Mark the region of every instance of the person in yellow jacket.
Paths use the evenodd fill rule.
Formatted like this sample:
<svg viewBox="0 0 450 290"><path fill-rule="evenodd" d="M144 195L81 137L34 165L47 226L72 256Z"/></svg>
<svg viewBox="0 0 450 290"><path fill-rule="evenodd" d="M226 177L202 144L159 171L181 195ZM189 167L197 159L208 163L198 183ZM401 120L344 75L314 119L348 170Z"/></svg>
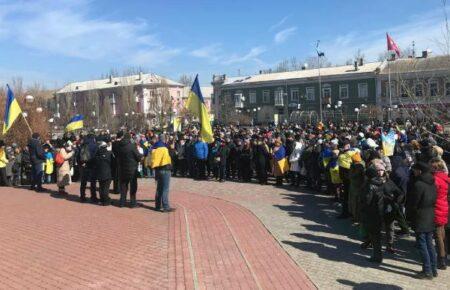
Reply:
<svg viewBox="0 0 450 290"><path fill-rule="evenodd" d="M172 166L172 162L166 143L166 136L163 134L161 134L158 141L153 145L151 153L151 159L150 164L151 168L155 170L155 179L157 183L156 193L155 198L155 206L156 210L160 210L163 212L170 212L176 210L170 207L169 200L169 189Z"/></svg>
<svg viewBox="0 0 450 290"><path fill-rule="evenodd" d="M352 160L352 156L357 152L351 149L351 146L349 142L345 142L342 153L340 154L338 158L339 170L339 174L343 184L342 205L342 214L338 217L344 219L350 217L349 208L349 197L350 179L349 175L351 166L353 161Z"/></svg>
<svg viewBox="0 0 450 290"><path fill-rule="evenodd" d="M5 144L3 140L0 140L0 186L7 186L8 184L8 182L6 172L6 167L9 161L8 161L5 150Z"/></svg>

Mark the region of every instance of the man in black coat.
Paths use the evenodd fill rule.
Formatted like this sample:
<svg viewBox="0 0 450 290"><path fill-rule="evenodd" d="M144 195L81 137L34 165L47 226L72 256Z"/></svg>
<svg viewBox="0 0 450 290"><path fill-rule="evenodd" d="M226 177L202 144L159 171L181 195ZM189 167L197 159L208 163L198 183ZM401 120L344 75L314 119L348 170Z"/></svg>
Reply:
<svg viewBox="0 0 450 290"><path fill-rule="evenodd" d="M418 274L418 278L425 279L431 279L437 276L437 261L436 252L433 243L433 233L435 229L435 221L434 223L435 214L434 209L436 201L437 195L434 179L429 167L427 163L417 162L412 168L415 177L407 197L406 208L407 217L411 222L416 235L416 244L422 258L422 262L423 270Z"/></svg>
<svg viewBox="0 0 450 290"><path fill-rule="evenodd" d="M125 133L123 139L118 143L116 160L118 160L119 172L120 204L118 205L121 207L125 206L128 190L130 189L130 204L132 208L137 206L136 198L137 186L137 173L138 165L142 158L141 154L138 151L136 145L131 140L131 136L129 133Z"/></svg>
<svg viewBox="0 0 450 290"><path fill-rule="evenodd" d="M120 193L119 182L119 166L117 158L118 145L121 140L122 140L123 136L123 131L119 131L116 136L116 139L112 142L112 146L113 158L111 169L112 170L113 186L113 192L114 194L118 194Z"/></svg>
<svg viewBox="0 0 450 290"><path fill-rule="evenodd" d="M81 178L80 185L80 198L81 202L86 202L86 197L85 193L88 181L90 183L91 201L93 203L97 203L99 199L97 198L97 194L95 170L94 165L95 165L94 160L96 154L97 148L96 140L94 134L90 133L81 141L83 141L79 151L77 153L77 159L79 166Z"/></svg>
<svg viewBox="0 0 450 290"><path fill-rule="evenodd" d="M94 159L94 167L96 174L97 180L99 181L99 185L100 201L103 206L107 206L111 204L109 196L109 190L111 182L112 176L111 168L112 160L112 152L108 151L106 142L100 142L99 146Z"/></svg>
<svg viewBox="0 0 450 290"><path fill-rule="evenodd" d="M42 185L43 173L43 164L46 160L40 137L39 133L33 133L28 145L30 157L30 161L32 166L31 171L31 184L30 189L39 192L43 191Z"/></svg>

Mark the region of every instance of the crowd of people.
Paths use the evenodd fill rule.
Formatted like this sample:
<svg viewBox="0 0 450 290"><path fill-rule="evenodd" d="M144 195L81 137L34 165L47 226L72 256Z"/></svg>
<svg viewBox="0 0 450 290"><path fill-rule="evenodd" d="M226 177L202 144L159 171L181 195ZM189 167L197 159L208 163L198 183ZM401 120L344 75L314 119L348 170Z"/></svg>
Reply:
<svg viewBox="0 0 450 290"><path fill-rule="evenodd" d="M362 241L361 248L373 248L371 262L382 263L382 231L385 235L387 252L395 254L394 235L410 235L410 228L414 231L418 248L422 258L423 269L418 278L431 279L438 275L437 269L445 269L450 242L450 230L448 226L449 188L448 165L450 161L450 141L442 126L435 123L417 125L408 121L403 124L373 122L365 124L354 123L332 124L294 124L264 127L214 126L214 141L210 144L205 143L195 126L180 132L163 132L156 130L149 130L143 133L124 130L114 134L104 131L82 135L66 134L59 138L43 140L35 133L27 146L20 148L14 144L6 146L0 140L0 183L4 186L30 185L31 190L43 191L42 183L56 183L61 195L67 194L64 189L73 181L80 181L80 202L86 202L86 188L90 184L90 202L111 205L110 190L112 182L112 192L120 194L119 207L126 206L129 192L131 208L138 206L136 199L139 178L155 178L157 182L155 209L168 212L175 210L169 204L169 187L171 175L204 180L251 182L256 181L262 185L268 185L273 178L275 186L296 187L307 187L313 192L331 195L341 206L342 210L338 218L349 219L360 227ZM383 140L386 135L394 135L394 142L390 149Z"/></svg>

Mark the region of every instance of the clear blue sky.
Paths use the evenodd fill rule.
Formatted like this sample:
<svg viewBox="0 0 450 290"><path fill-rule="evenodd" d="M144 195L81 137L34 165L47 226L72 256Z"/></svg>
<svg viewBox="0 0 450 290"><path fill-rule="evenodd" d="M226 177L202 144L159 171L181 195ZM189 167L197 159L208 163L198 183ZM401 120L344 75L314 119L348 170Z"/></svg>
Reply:
<svg viewBox="0 0 450 290"><path fill-rule="evenodd" d="M414 39L418 50L430 48L437 54L442 52L443 11L440 0L379 0L375 1L353 0L233 1L217 1L195 0L188 1L100 0L60 0L0 1L0 35L2 42L0 49L0 80L3 84L15 76L21 76L28 85L38 81L49 87L58 87L67 82L85 80L105 74L112 68L120 71L127 67L140 66L158 74L164 75L176 80L182 74L199 74L201 83L208 84L213 74L224 73L230 75L255 73L260 69L272 67L282 60L293 56L303 59L314 54L314 42L320 38L322 47L331 62L339 64L352 57L359 48L369 60L376 60L378 55L385 49L385 32L389 31L402 49L408 47Z"/></svg>

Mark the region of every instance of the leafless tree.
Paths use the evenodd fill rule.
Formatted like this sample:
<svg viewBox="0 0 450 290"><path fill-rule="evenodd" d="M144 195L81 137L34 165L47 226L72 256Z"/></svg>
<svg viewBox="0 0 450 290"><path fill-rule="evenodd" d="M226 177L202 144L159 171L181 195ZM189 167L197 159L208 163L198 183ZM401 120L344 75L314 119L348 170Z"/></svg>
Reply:
<svg viewBox="0 0 450 290"><path fill-rule="evenodd" d="M182 74L184 75L181 75L178 81L180 83L188 87L190 87L192 84L194 80L195 79L191 76L193 75Z"/></svg>

